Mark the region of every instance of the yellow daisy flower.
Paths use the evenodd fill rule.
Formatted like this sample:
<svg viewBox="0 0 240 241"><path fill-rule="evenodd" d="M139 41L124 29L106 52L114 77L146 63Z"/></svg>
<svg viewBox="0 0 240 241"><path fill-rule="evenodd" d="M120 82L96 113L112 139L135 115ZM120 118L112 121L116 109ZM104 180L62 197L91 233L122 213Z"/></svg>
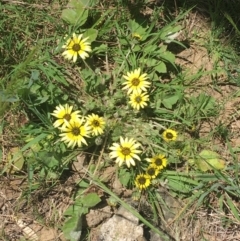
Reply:
<svg viewBox="0 0 240 241"><path fill-rule="evenodd" d="M166 159L165 155L159 154L151 158L147 158L146 160L152 164L156 166L155 167L161 170L162 169L165 167L166 167L167 163L167 159Z"/></svg>
<svg viewBox="0 0 240 241"><path fill-rule="evenodd" d="M143 108L148 105L147 104L146 102L149 101L149 96L146 92L144 93L139 92L135 92L130 95L130 100L129 102L133 108L139 110L141 108Z"/></svg>
<svg viewBox="0 0 240 241"><path fill-rule="evenodd" d="M93 136L97 136L103 134L104 130L103 132L105 126L105 122L103 117L99 117L98 115L92 114L90 115L88 115L86 119L87 119L87 123L91 129L92 134Z"/></svg>
<svg viewBox="0 0 240 241"><path fill-rule="evenodd" d="M80 114L79 116L80 111L78 111L72 112L73 106L69 106L68 104L63 105L65 106L60 105L56 107L56 109L50 114L54 116L59 119L57 120L53 123L53 125L56 129L57 128L64 124L64 123L68 122L72 119L74 119L75 120L80 118Z"/></svg>
<svg viewBox="0 0 240 241"><path fill-rule="evenodd" d="M134 159L136 159L140 161L140 157L137 154L142 152L139 150L137 150L140 145L140 144L136 142L133 138L129 139L128 138L122 139L124 138L120 137L120 144L116 143L113 143L113 146L109 149L113 151L111 152L110 153L110 158L117 158L116 161L120 167L124 162L125 162L128 168L132 165L135 166L135 162Z"/></svg>
<svg viewBox="0 0 240 241"><path fill-rule="evenodd" d="M150 185L151 181L150 178L151 180L150 176L149 176L145 174L141 174L137 175L137 176L135 180L135 184L137 188L141 190L144 189L145 189Z"/></svg>
<svg viewBox="0 0 240 241"><path fill-rule="evenodd" d="M68 147L72 147L73 149L76 145L79 147L81 147L83 142L86 146L87 144L87 143L84 137L89 137L88 135L90 131L90 127L86 124L84 124L84 119L79 119L77 120L71 120L64 125L61 129L62 133L59 135L62 137L61 140L68 144Z"/></svg>
<svg viewBox="0 0 240 241"><path fill-rule="evenodd" d="M151 83L145 80L148 78L146 73L145 73L141 75L140 72L141 72L140 68L131 72L127 72L127 75L123 75L123 79L124 77L127 81L122 84L125 85L122 89L128 89L128 94L133 93L139 91L137 92L147 91L147 88L149 88L150 84Z"/></svg>
<svg viewBox="0 0 240 241"><path fill-rule="evenodd" d="M153 163L149 165L146 171L146 174L152 178L150 179L152 179L156 178L159 173L160 173L160 169Z"/></svg>
<svg viewBox="0 0 240 241"><path fill-rule="evenodd" d="M65 49L65 50L62 54L64 57L65 58L69 60L73 59L73 62L76 62L78 56L79 56L83 59L84 59L90 56L89 55L87 52L92 52L91 47L89 42L87 42L87 38L82 39L83 34L77 35L74 33L73 32L72 38L69 38L66 43L66 44L61 47Z"/></svg>
<svg viewBox="0 0 240 241"><path fill-rule="evenodd" d="M174 141L177 139L177 132L171 129L166 129L163 133L162 135L164 140L167 142Z"/></svg>

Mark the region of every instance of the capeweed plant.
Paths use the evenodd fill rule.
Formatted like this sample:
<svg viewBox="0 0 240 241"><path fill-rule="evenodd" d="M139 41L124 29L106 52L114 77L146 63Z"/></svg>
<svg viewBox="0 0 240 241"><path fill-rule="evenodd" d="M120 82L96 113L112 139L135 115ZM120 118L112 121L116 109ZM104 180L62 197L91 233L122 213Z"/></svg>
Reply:
<svg viewBox="0 0 240 241"><path fill-rule="evenodd" d="M208 143L198 138L197 128L198 124L216 114L217 104L208 94L188 95L186 90L202 75L202 70L193 77L181 72L175 62L176 58L175 53L169 50L169 44L183 45L175 39L183 30L180 20L188 13L182 13L172 21L159 24L159 9L154 9L151 19L145 17L140 21L122 4L117 3L111 10L102 11L97 1L71 0L61 13L64 26L52 53L47 48L43 57L42 50L47 41L41 43L29 54L23 68L20 64L13 72L16 80L20 75L24 83L21 90L8 98L4 95L5 100L22 101L31 113L32 121L21 129L24 142L21 149L12 150L13 154L9 161L10 166L16 166L20 171L27 167L31 191L38 188L43 181L53 183L60 179L63 172L69 169L70 165L81 152L91 156L88 173L88 182L96 184L108 194L116 199L118 204L125 205L106 185L110 183L99 178L98 174L108 167L116 166L116 176L124 187L138 193L138 197L144 196L148 197L156 217L160 209L158 201L167 206L160 194L160 189L165 188L172 196L187 199L187 203L182 209L181 214L197 201L199 206L207 203L207 198L210 192L217 192L218 188L224 190L219 201L222 211L227 202L230 211L237 218L237 209L231 200L234 194L231 188L237 188L237 179L229 179L224 172L226 164L219 155L208 148ZM81 190L64 214L66 219L62 227L65 237L71 240L78 240L81 235L81 219L89 210L101 201L96 193L87 193ZM140 220L153 230L153 225L139 215ZM36 174L40 179L39 183L34 180ZM9 165L3 172L9 172ZM221 179L221 185L216 184Z"/></svg>

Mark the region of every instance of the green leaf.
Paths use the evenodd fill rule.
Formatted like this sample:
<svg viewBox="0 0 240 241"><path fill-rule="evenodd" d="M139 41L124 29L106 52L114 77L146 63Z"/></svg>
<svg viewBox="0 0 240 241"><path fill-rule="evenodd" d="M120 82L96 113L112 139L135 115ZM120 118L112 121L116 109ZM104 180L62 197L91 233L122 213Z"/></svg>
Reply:
<svg viewBox="0 0 240 241"><path fill-rule="evenodd" d="M139 45L135 45L133 49L132 50L133 52L137 52L141 50L143 48Z"/></svg>
<svg viewBox="0 0 240 241"><path fill-rule="evenodd" d="M71 216L81 213L79 214L83 214L82 209L82 205L77 205L73 204L75 205L70 205L64 213L65 216Z"/></svg>
<svg viewBox="0 0 240 241"><path fill-rule="evenodd" d="M227 195L226 197L228 205L231 211L231 212L238 221L240 221L239 212L239 211L235 205L234 204L232 200L233 199L229 199L231 198Z"/></svg>
<svg viewBox="0 0 240 241"><path fill-rule="evenodd" d="M161 54L167 51L167 45L162 45L158 51L156 52L160 54Z"/></svg>
<svg viewBox="0 0 240 241"><path fill-rule="evenodd" d="M224 11L224 15L230 23L231 23L235 30L238 35L240 35L240 31L237 26L234 22L231 16L229 15L225 12Z"/></svg>
<svg viewBox="0 0 240 241"><path fill-rule="evenodd" d="M172 96L167 98L165 98L162 100L162 104L168 109L172 109L172 106L177 103L178 99L179 101L179 96L177 95Z"/></svg>
<svg viewBox="0 0 240 241"><path fill-rule="evenodd" d="M129 20L128 26L130 30L132 35L134 34L138 34L140 36L140 40L143 41L147 38L146 29L144 28L140 25L134 20Z"/></svg>
<svg viewBox="0 0 240 241"><path fill-rule="evenodd" d="M164 27L161 31L160 38L164 40L165 40L169 34L173 34L181 30L183 28L179 25L174 27L172 26L168 26Z"/></svg>
<svg viewBox="0 0 240 241"><path fill-rule="evenodd" d="M221 170L225 168L225 161L221 159L220 155L218 153L208 150L204 150L200 152L199 157L193 160L191 160L191 162L194 161L194 162L199 169L204 172L208 171L209 170L218 169L216 170Z"/></svg>
<svg viewBox="0 0 240 241"><path fill-rule="evenodd" d="M168 180L167 184L170 190L172 190L176 192L176 191L182 193L188 193L192 190L192 186L187 183L182 182L181 180L177 179L168 178Z"/></svg>
<svg viewBox="0 0 240 241"><path fill-rule="evenodd" d="M91 42L95 41L97 37L98 33L99 32L95 29L87 29L83 35L84 38L88 37L88 41Z"/></svg>
<svg viewBox="0 0 240 241"><path fill-rule="evenodd" d="M85 7L90 7L94 6L97 2L97 0L77 0Z"/></svg>
<svg viewBox="0 0 240 241"><path fill-rule="evenodd" d="M93 207L99 203L100 201L101 203L101 200L97 194L95 193L90 193L88 194L82 198L82 202L83 206L88 208Z"/></svg>
<svg viewBox="0 0 240 241"><path fill-rule="evenodd" d="M101 44L100 46L94 47L93 52L94 53L99 54L100 53L104 53L105 54L107 52L108 48L109 47L105 44Z"/></svg>
<svg viewBox="0 0 240 241"><path fill-rule="evenodd" d="M65 238L70 240L71 241L76 241L80 240L82 229L82 216L80 215L74 215L66 221L63 225L62 228Z"/></svg>
<svg viewBox="0 0 240 241"><path fill-rule="evenodd" d="M153 68L159 73L167 73L167 69L165 63L160 61L158 65Z"/></svg>
<svg viewBox="0 0 240 241"><path fill-rule="evenodd" d="M119 174L119 179L122 185L126 187L128 185L131 175L130 173L123 169L122 168Z"/></svg>
<svg viewBox="0 0 240 241"><path fill-rule="evenodd" d="M148 45L142 50L146 53L150 53L149 54L154 52L158 47L157 45Z"/></svg>
<svg viewBox="0 0 240 241"><path fill-rule="evenodd" d="M86 8L85 1L82 3L81 1L77 0L70 0L67 6L67 9L64 9L62 12L61 18L68 23L76 27L80 27L81 26L87 21L88 15L88 9Z"/></svg>
<svg viewBox="0 0 240 241"><path fill-rule="evenodd" d="M21 170L24 164L24 159L22 153L19 149L18 147L15 147L11 148L7 156L7 161L8 161L7 165L8 169L7 172L12 173L16 172ZM14 161L11 160L14 159Z"/></svg>
<svg viewBox="0 0 240 241"><path fill-rule="evenodd" d="M205 160L200 160L196 159L195 161L194 159L194 162L198 169L204 172L209 171L207 170L211 170L211 168L207 163Z"/></svg>
<svg viewBox="0 0 240 241"><path fill-rule="evenodd" d="M49 152L45 151L39 151L37 154L38 157L44 165L50 168L51 168L59 166L59 160L55 157L54 153Z"/></svg>
<svg viewBox="0 0 240 241"><path fill-rule="evenodd" d="M220 155L218 153L208 150L204 150L198 155L211 165L209 166L210 170L209 168L210 171L212 169L212 167L218 170L221 170L225 168L225 161L221 159L220 160Z"/></svg>
<svg viewBox="0 0 240 241"><path fill-rule="evenodd" d="M84 188L88 188L89 186L89 182L86 182L83 178L78 184L78 186Z"/></svg>
<svg viewBox="0 0 240 241"><path fill-rule="evenodd" d="M173 64L175 63L175 55L172 53L168 51L164 51L166 52L162 53L160 57L165 60Z"/></svg>
<svg viewBox="0 0 240 241"><path fill-rule="evenodd" d="M199 156L205 159L219 158L221 156L217 153L209 150L202 150L199 154Z"/></svg>

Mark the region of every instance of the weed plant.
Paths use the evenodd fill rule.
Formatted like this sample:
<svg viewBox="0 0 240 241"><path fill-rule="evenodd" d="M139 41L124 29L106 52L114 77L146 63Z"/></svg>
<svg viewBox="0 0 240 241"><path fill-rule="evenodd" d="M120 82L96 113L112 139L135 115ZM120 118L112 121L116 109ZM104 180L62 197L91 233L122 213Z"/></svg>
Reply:
<svg viewBox="0 0 240 241"><path fill-rule="evenodd" d="M212 207L209 197L213 192L218 200L218 206L223 213L232 213L233 222L239 222L238 210L233 200L239 200L238 165L234 150L229 146L234 160L227 166L223 157L212 148L210 142L216 130L210 131L208 136L200 139L199 130L202 123L216 117L219 113L220 107L213 98L205 93L189 94L188 90L193 88L196 81L205 74L201 69L197 75L187 75L175 62L175 53L170 51L169 45L173 43L182 48L187 47L175 38L184 31L181 21L189 12L182 11L174 18L165 11L164 6L149 7L147 3L139 1L136 5L117 1L100 3L97 1L71 0L58 6L55 1L49 5L40 2L30 1L23 5L0 3L1 13L0 27L1 35L1 119L1 132L6 138L6 131L9 127L5 117L12 113L23 113L27 121L18 123L18 140L12 140L14 148L8 147L9 156L2 153L2 175L24 173L28 176L28 196L42 188L49 189L61 180L64 172L70 173L71 164L75 162L80 154L86 154L88 161L88 167L84 169L86 177L76 182L77 194L74 198L74 203L65 212L66 219L62 229L67 239L75 240L81 236L81 217L102 200L97 193L85 193L92 184L101 188L111 198L111 202L119 203L132 212L144 223L167 241L169 237L154 227L162 215L160 204L170 208L159 192L163 189L176 198L184 200L178 219L183 218L185 211L191 207L196 209L201 206ZM145 218L113 192L110 180L101 180L101 174L108 167L115 167L117 177L124 187L131 190L134 198L140 200L144 196L151 205L151 211L155 215L154 224ZM217 45L210 41L212 45L211 50ZM147 6L152 12L146 12ZM228 136L224 135L228 143Z"/></svg>

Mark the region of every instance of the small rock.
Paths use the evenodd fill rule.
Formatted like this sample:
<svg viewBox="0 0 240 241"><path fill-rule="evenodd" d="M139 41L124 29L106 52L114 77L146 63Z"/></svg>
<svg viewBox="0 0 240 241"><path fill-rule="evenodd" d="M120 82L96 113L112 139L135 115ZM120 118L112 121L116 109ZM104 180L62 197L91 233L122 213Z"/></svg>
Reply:
<svg viewBox="0 0 240 241"><path fill-rule="evenodd" d="M95 210L90 210L90 211L86 216L87 225L91 228L96 226L100 223L107 218L110 218L112 216L111 207L109 206L107 206L101 209Z"/></svg>
<svg viewBox="0 0 240 241"><path fill-rule="evenodd" d="M99 234L99 240L110 241L135 241L142 237L143 237L143 227L139 225L138 224L138 218L137 218L131 213L122 207L120 207L117 213L100 227Z"/></svg>

